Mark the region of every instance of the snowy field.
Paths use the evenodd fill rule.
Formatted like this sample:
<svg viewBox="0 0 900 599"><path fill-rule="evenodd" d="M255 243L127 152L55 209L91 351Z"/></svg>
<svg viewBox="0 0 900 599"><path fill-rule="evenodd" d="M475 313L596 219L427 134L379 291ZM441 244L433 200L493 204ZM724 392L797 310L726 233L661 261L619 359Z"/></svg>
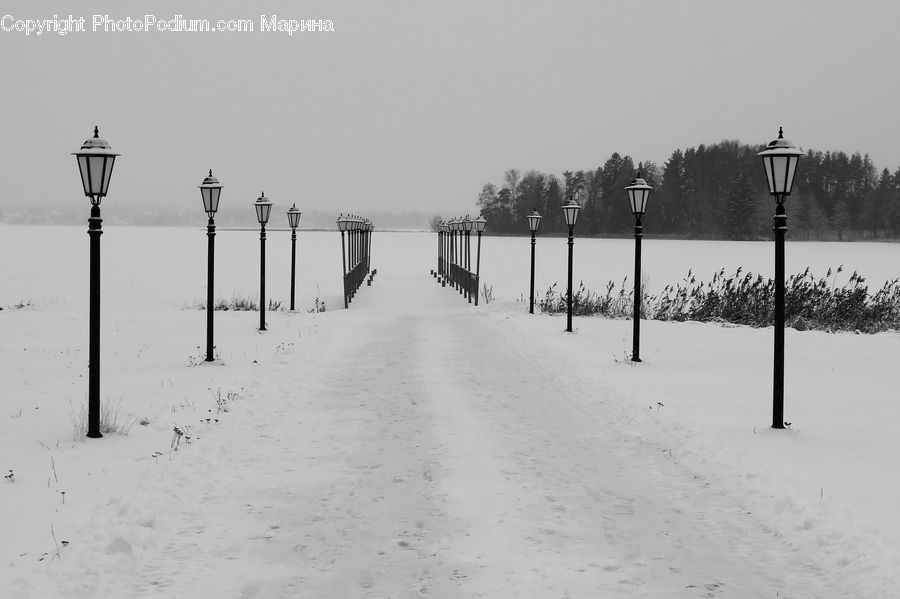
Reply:
<svg viewBox="0 0 900 599"><path fill-rule="evenodd" d="M649 597L896 597L900 588L900 495L896 457L900 455L899 336L786 331L786 414L791 430L770 430L772 330L696 323L643 323L641 365L629 363L631 322L576 317L574 334L565 333L565 316L527 315L529 241L524 238L482 238L482 276L498 301L476 309L429 277L437 247L434 233L375 233L372 252L378 275L346 312L340 308L340 240L336 231L299 233L297 313L272 312L261 335L256 312L216 313L217 363L204 365L205 313L186 307L205 297L206 238L204 229L108 227L103 233L101 396L119 409L119 423L135 421L129 433L90 441L72 433L87 392L87 227L0 227L0 363L0 471L13 476L0 482L0 597L538 597L542 598ZM773 244L655 241L649 231L644 243L644 270L653 291L684 276L689 268L706 281L719 267L772 274ZM894 244L788 243L787 273L845 265L845 277L856 268L874 287L897 275L900 247ZM258 232L218 231L216 296L254 296L258 291ZM596 291L608 280L621 281L633 268L632 240L575 240L575 278ZM286 302L289 296L290 232L269 231L267 296ZM538 239L537 288L565 281L565 238ZM307 313L317 296L326 301L326 313Z"/></svg>

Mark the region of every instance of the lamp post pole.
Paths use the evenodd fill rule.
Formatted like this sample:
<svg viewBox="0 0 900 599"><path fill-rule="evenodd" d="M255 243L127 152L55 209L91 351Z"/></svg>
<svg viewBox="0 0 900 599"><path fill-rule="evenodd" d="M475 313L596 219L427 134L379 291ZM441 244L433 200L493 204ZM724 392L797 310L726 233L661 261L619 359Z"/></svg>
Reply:
<svg viewBox="0 0 900 599"><path fill-rule="evenodd" d="M85 196L89 198L92 205L90 214L88 232L90 240L89 275L89 325L88 428L87 435L90 439L103 437L100 428L100 235L102 235L100 205L102 198L106 195L116 156L107 142L99 137L98 127L95 126L93 137L85 141L78 152L73 153L77 159Z"/></svg>
<svg viewBox="0 0 900 599"><path fill-rule="evenodd" d="M345 231L341 230L341 235L342 261L344 305L346 310L349 306L348 297L347 282L346 278L347 274L346 253L345 248Z"/></svg>
<svg viewBox="0 0 900 599"><path fill-rule="evenodd" d="M466 282L465 286L468 303L472 303L472 291L471 254L470 234L474 223L467 215L463 222L464 226L465 242L465 260Z"/></svg>
<svg viewBox="0 0 900 599"><path fill-rule="evenodd" d="M535 271L535 256L536 236L542 217L535 209L527 216L530 232L531 230L531 258L530 281L530 294L529 313L534 314L534 293Z"/></svg>
<svg viewBox="0 0 900 599"><path fill-rule="evenodd" d="M350 252L351 257L350 266L351 278L350 282L351 286L350 291L350 301L352 302L356 292L356 280L358 261L358 224L355 220L351 223L350 234L350 241L351 239Z"/></svg>
<svg viewBox="0 0 900 599"><path fill-rule="evenodd" d="M469 290L468 282L464 280L465 273L468 273L468 240L465 229L465 221L460 221L460 242L461 256L460 254L461 264L460 291L464 298L468 300Z"/></svg>
<svg viewBox="0 0 900 599"><path fill-rule="evenodd" d="M563 206L566 223L568 227L568 276L567 299L567 332L572 332L572 317L573 303L572 298L573 276L573 259L574 229L579 211L581 207L570 197L569 202Z"/></svg>
<svg viewBox="0 0 900 599"><path fill-rule="evenodd" d="M486 226L487 221L480 215L474 222L474 224L477 234L477 251L476 264L475 287L475 306L478 307L478 302L480 286L480 258L481 236Z"/></svg>
<svg viewBox="0 0 900 599"><path fill-rule="evenodd" d="M454 277L454 284L459 293L462 294L459 277L459 273L461 261L460 259L461 251L459 228L458 222L454 224L454 249L455 247L454 256L456 265Z"/></svg>
<svg viewBox="0 0 900 599"><path fill-rule="evenodd" d="M265 243L266 237L265 226L268 220L272 205L272 203L267 197L266 199L264 191L254 204L260 226L260 304L259 308L260 320L259 331L266 331L265 314L266 308L265 285Z"/></svg>
<svg viewBox="0 0 900 599"><path fill-rule="evenodd" d="M646 211L647 204L652 187L647 184L638 170L636 177L626 188L632 212L635 217L634 237L635 241L634 299L633 320L633 347L631 361L636 362L641 362L640 355L640 326L642 302L641 277L641 243L643 232L641 217Z"/></svg>
<svg viewBox="0 0 900 599"><path fill-rule="evenodd" d="M336 220L336 224L341 235L342 265L343 296L345 309L348 309L349 305L348 298L347 273L347 262L345 246L345 231L347 230L348 220L341 214Z"/></svg>
<svg viewBox="0 0 900 599"><path fill-rule="evenodd" d="M259 310L260 316L260 323L259 330L262 331L266 330L265 317L266 304L265 291L265 243L266 237L265 228L265 224L261 223L260 234L260 306Z"/></svg>
<svg viewBox="0 0 900 599"><path fill-rule="evenodd" d="M475 300L474 304L477 308L478 304L480 281L480 256L481 236L482 232L480 229L477 233L477 253L476 262L475 285L474 284L475 292Z"/></svg>
<svg viewBox="0 0 900 599"><path fill-rule="evenodd" d="M535 270L535 259L536 237L536 231L532 230L531 233L531 251L530 274L530 293L529 314L534 314L534 292Z"/></svg>
<svg viewBox="0 0 900 599"><path fill-rule="evenodd" d="M289 224L291 228L291 266L290 289L290 310L295 311L295 281L296 259L296 251L297 229L301 217L301 213L296 207L295 202L287 212Z"/></svg>
<svg viewBox="0 0 900 599"><path fill-rule="evenodd" d="M348 228L348 241L349 261L348 268L350 275L349 302L352 301L355 291L355 276L357 260L356 256L357 248L357 240L356 225L355 221L351 221L350 225Z"/></svg>
<svg viewBox="0 0 900 599"><path fill-rule="evenodd" d="M461 293L462 293L460 286L459 274L460 266L460 241L459 226L458 222L454 222L453 242L454 246L454 258L455 266L453 279L455 288Z"/></svg>
<svg viewBox="0 0 900 599"><path fill-rule="evenodd" d="M214 277L215 227L214 218L210 217L208 221L207 231L208 241L208 260L207 295L207 325L206 348L206 356L205 360L209 362L214 361Z"/></svg>
<svg viewBox="0 0 900 599"><path fill-rule="evenodd" d="M641 289L641 242L643 234L643 229L640 218L640 215L636 215L636 221L634 231L635 244L634 295L633 324L633 348L631 361L636 362L642 362L639 356L640 346L640 329L642 292Z"/></svg>
<svg viewBox="0 0 900 599"><path fill-rule="evenodd" d="M371 248L372 234L371 236L372 227L371 222L365 218L363 228L364 259L364 267L362 275L363 280L368 275L371 269Z"/></svg>
<svg viewBox="0 0 900 599"><path fill-rule="evenodd" d="M292 228L291 239L291 246L292 250L291 261L291 274L290 283L291 287L290 292L290 310L295 311L295 282L296 260L296 241L297 237L296 232L296 228Z"/></svg>
<svg viewBox="0 0 900 599"><path fill-rule="evenodd" d="M452 219L448 221L447 242L447 246L448 254L447 258L448 274L448 281L452 289L455 287L454 267L455 257L454 237L455 239L454 224Z"/></svg>
<svg viewBox="0 0 900 599"><path fill-rule="evenodd" d="M455 222L451 221L450 228L450 241L449 245L450 251L450 282L452 287L456 289L456 272L455 268L456 262L456 228Z"/></svg>
<svg viewBox="0 0 900 599"><path fill-rule="evenodd" d="M352 233L354 240L353 252L354 251L352 284L351 301L355 296L358 289L359 282L360 260L360 254L361 246L360 241L361 233L359 228L360 224L358 221L354 223L354 228Z"/></svg>
<svg viewBox="0 0 900 599"><path fill-rule="evenodd" d="M354 239L354 259L353 263L354 267L354 273L352 297L354 297L358 289L361 258L361 238L360 223L358 221L354 223L354 229L353 233Z"/></svg>
<svg viewBox="0 0 900 599"><path fill-rule="evenodd" d="M463 225L461 219L457 223L458 263L459 267L457 270L457 285L460 295L465 296L466 291L463 280L462 273L465 269L465 242Z"/></svg>
<svg viewBox="0 0 900 599"><path fill-rule="evenodd" d="M456 257L456 221L450 221L450 283L455 290L456 288L456 266L457 262Z"/></svg>
<svg viewBox="0 0 900 599"><path fill-rule="evenodd" d="M785 255L785 238L787 217L783 203L784 199L782 194L776 205L776 210L773 220L773 225L775 237L775 263L774 340L773 389L773 428L784 428L784 333L785 311L784 303L785 291L784 287L785 273L784 259Z"/></svg>
<svg viewBox="0 0 900 599"><path fill-rule="evenodd" d="M573 275L573 256L574 234L574 226L569 224L568 231L568 251L567 304L567 332L572 332L572 314L573 306L572 297Z"/></svg>
<svg viewBox="0 0 900 599"><path fill-rule="evenodd" d="M441 223L441 230L443 235L442 246L442 251L441 266L442 270L441 277L441 286L446 287L449 270L448 259L449 261L449 232L445 221Z"/></svg>
<svg viewBox="0 0 900 599"><path fill-rule="evenodd" d="M88 427L87 437L98 438L102 437L100 430L100 284L100 238L102 234L101 225L102 221L99 204L92 205L88 232L90 239L90 280L89 303L89 376Z"/></svg>
<svg viewBox="0 0 900 599"><path fill-rule="evenodd" d="M223 187L213 175L210 168L209 174L199 187L205 211L209 217L207 229L208 243L207 312L207 323L206 356L205 361L210 362L215 360L214 343L214 255L215 224L214 218L218 205L222 188Z"/></svg>
<svg viewBox="0 0 900 599"><path fill-rule="evenodd" d="M773 378L773 418L772 427L776 429L785 429L784 412L784 330L785 312L784 265L786 224L787 220L784 204L786 198L791 192L797 164L803 153L787 140L783 139L783 131L780 127L778 138L768 143L766 150L757 153L763 160L770 194L775 198L776 206L773 225L775 238L774 341Z"/></svg>

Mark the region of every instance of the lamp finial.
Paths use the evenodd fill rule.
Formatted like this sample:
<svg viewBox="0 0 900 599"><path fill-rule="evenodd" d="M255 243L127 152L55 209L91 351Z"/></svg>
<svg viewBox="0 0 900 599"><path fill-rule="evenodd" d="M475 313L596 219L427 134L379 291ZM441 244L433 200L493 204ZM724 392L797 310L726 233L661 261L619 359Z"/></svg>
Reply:
<svg viewBox="0 0 900 599"><path fill-rule="evenodd" d="M95 125L94 132L94 138L99 138L99 133L98 126Z"/></svg>

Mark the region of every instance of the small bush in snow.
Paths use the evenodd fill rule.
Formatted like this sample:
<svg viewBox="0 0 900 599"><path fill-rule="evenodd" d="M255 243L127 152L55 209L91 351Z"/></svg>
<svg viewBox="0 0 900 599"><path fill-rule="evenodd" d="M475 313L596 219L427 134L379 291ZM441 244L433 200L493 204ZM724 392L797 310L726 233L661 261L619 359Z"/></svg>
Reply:
<svg viewBox="0 0 900 599"><path fill-rule="evenodd" d="M197 346L198 355L190 355L187 360L187 366L194 367L202 365L206 363L206 357L205 350L201 346ZM213 345L213 356L214 360L218 360L219 356L217 346Z"/></svg>
<svg viewBox="0 0 900 599"><path fill-rule="evenodd" d="M614 318L623 318L631 315L630 305L633 292L626 292L624 279L622 286L618 292L614 293L615 284L611 282L607 284L605 293L592 292L586 289L582 281L579 285L579 288L572 293L573 315L601 315ZM539 308L544 312L554 313L567 311L567 292L557 290L557 283L554 283L538 301Z"/></svg>
<svg viewBox="0 0 900 599"><path fill-rule="evenodd" d="M234 294L230 299L220 298L215 301L214 310L219 311L257 311L259 308L257 301L252 297L241 297ZM269 299L267 303L267 309L271 311L276 311L282 308L282 302L274 299ZM188 307L198 310L206 310L206 302L202 300L196 300Z"/></svg>
<svg viewBox="0 0 900 599"><path fill-rule="evenodd" d="M314 306L307 310L307 313L318 313L326 311L326 306L325 302L318 297L316 297L314 301Z"/></svg>
<svg viewBox="0 0 900 599"><path fill-rule="evenodd" d="M175 426L173 428L173 436L172 440L170 444L170 448L177 451L180 444L183 439L186 444L189 444L191 438L189 434L190 428L186 426L183 429Z"/></svg>
<svg viewBox="0 0 900 599"><path fill-rule="evenodd" d="M493 290L492 286L489 287L487 284L483 284L481 292L482 294L482 298L485 304L489 304L494 301Z"/></svg>
<svg viewBox="0 0 900 599"><path fill-rule="evenodd" d="M107 398L100 406L100 433L105 434L114 434L127 435L138 420L138 416L126 416L120 413L120 401ZM73 438L77 440L83 439L88 431L88 412L86 404L81 404L77 413L71 409L70 403L70 414L73 430Z"/></svg>

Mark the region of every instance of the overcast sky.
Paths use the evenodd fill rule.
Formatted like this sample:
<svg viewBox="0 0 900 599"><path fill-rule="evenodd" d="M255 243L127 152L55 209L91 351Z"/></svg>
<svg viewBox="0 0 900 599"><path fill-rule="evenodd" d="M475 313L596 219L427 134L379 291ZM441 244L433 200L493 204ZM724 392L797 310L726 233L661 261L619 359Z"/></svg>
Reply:
<svg viewBox="0 0 900 599"><path fill-rule="evenodd" d="M878 168L900 166L900 126L898 120L900 49L896 35L900 3L805 1L778 2L674 1L472 1L246 2L197 0L189 2L5 2L1 12L18 20L84 16L87 30L66 35L0 31L3 80L2 204L57 201L85 202L72 155L98 124L102 135L120 154L104 209L113 211L116 203L166 204L201 202L196 187L211 167L225 186L222 203L250 203L263 191L278 205L341 211L418 210L452 215L470 211L484 182L500 183L506 168L555 172L598 167L614 151L663 164L673 149L730 139L762 144L776 136L778 125L800 147L868 152ZM183 16L187 19L250 19L256 31L243 33L137 32L91 31L95 13L115 19ZM334 32L261 32L260 14L286 19L329 19Z"/></svg>

